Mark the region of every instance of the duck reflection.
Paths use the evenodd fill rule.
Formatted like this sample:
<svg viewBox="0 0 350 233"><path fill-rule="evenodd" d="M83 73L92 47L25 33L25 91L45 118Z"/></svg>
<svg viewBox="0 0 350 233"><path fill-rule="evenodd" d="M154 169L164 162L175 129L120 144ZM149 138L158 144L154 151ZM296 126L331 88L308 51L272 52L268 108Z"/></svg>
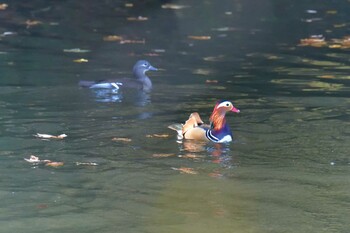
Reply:
<svg viewBox="0 0 350 233"><path fill-rule="evenodd" d="M142 92L144 91L127 92L116 89L92 89L92 93L96 102L111 103L116 103L121 102L125 99L128 99L128 103L130 100L134 105L139 106L146 106L146 105L151 103L151 98L150 93Z"/></svg>
<svg viewBox="0 0 350 233"><path fill-rule="evenodd" d="M180 150L182 153L181 157L190 158L196 158L205 157L209 156L212 163L219 164L224 167L229 168L233 166L232 155L231 150L229 146L229 144L218 143L212 144L207 142L203 142L191 140L183 140L180 144Z"/></svg>

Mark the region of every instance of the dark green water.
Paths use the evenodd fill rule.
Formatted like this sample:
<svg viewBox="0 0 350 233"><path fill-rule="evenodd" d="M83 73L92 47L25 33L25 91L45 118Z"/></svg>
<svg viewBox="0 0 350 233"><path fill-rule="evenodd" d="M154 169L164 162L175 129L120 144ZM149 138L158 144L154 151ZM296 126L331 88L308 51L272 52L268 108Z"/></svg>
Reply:
<svg viewBox="0 0 350 233"><path fill-rule="evenodd" d="M350 196L349 157L350 145L349 52L348 48L299 46L300 39L322 34L327 42L349 36L349 2L293 1L223 1L172 1L183 9L163 9L162 3L150 1L134 2L133 7L127 7L125 1L67 1L9 1L6 9L0 11L0 33L11 32L0 37L0 167L2 172L0 180L0 210L1 232L253 232L307 232L324 233L349 231ZM226 116L235 136L234 144L218 145L187 142L177 143L175 133L166 127L175 122L183 122L193 110L199 112L207 120L217 99L230 99L242 112ZM126 92L123 96L97 93L77 87L79 79L95 80L117 76L130 76L131 68L137 59L147 59L161 71L149 73L154 83L154 91L148 96ZM63 166L55 168L42 165L33 165L25 161L32 154L44 159L64 162ZM66 139L45 141L33 137L35 133L68 134ZM126 43L103 40L108 35L122 36ZM126 18L145 16L148 20L134 21ZM88 51L81 53L66 52L75 48ZM38 25L28 25L27 20L40 21ZM89 62L78 63L73 61L82 57ZM190 168L189 173L180 173L180 168ZM75 163L98 163L94 166ZM209 85L205 80L217 80Z"/></svg>

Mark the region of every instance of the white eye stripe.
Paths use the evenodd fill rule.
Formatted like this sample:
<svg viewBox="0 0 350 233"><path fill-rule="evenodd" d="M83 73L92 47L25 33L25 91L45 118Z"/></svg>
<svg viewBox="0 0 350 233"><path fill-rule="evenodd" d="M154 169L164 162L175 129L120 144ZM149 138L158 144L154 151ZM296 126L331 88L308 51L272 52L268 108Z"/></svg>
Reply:
<svg viewBox="0 0 350 233"><path fill-rule="evenodd" d="M225 101L221 103L217 106L217 108L224 107L228 107L232 106L232 103L228 101Z"/></svg>

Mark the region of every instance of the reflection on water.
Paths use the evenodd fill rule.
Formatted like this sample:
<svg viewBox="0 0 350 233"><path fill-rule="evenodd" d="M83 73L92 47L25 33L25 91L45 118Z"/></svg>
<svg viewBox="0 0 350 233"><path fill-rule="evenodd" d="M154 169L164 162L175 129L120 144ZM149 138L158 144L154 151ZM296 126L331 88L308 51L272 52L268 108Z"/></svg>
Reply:
<svg viewBox="0 0 350 233"><path fill-rule="evenodd" d="M334 38L346 38L349 3L297 1L251 1L207 1L203 4L193 1L179 1L163 7L164 1L89 1L36 1L9 1L7 8L0 10L0 33L13 32L10 36L0 35L0 63L2 74L0 81L0 153L2 177L0 181L0 218L4 220L1 228L3 232L227 232L348 232L349 226L349 115L349 102L348 48L299 46L300 39L322 32L328 44ZM219 99L232 100L242 110L241 114L227 119L235 136L235 142L228 144L199 143L186 140L177 144L175 133L167 129L168 124L180 121L194 111L203 112L203 119L209 118L212 105ZM98 80L102 77L121 77L138 59L148 59L165 69L151 77L155 88L151 94L78 89L77 84L80 79ZM43 165L33 166L25 161L31 154L51 161L61 161L65 164L58 168ZM34 137L35 133L68 134L63 140L41 140ZM106 42L105 37L122 39ZM98 166L81 165L94 163Z"/></svg>

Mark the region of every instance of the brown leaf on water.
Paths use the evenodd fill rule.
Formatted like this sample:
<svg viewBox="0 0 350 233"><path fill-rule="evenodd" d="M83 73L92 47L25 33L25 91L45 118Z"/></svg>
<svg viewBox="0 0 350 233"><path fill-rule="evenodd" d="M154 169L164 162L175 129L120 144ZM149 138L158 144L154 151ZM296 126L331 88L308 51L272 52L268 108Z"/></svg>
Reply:
<svg viewBox="0 0 350 233"><path fill-rule="evenodd" d="M137 17L128 17L127 20L130 21L147 21L148 19L148 17L139 16Z"/></svg>
<svg viewBox="0 0 350 233"><path fill-rule="evenodd" d="M337 14L337 10L329 10L325 12L327 13L325 14Z"/></svg>
<svg viewBox="0 0 350 233"><path fill-rule="evenodd" d="M99 164L92 162L76 162L76 165L79 166L83 165L84 166L96 166Z"/></svg>
<svg viewBox="0 0 350 233"><path fill-rule="evenodd" d="M321 75L316 77L319 77L317 78L328 79L333 79L336 77L333 75Z"/></svg>
<svg viewBox="0 0 350 233"><path fill-rule="evenodd" d="M183 155L179 155L178 157L188 159L198 159L203 157L204 156L193 154L187 154Z"/></svg>
<svg viewBox="0 0 350 233"><path fill-rule="evenodd" d="M171 135L167 134L149 134L147 135L146 136L146 137L151 138L167 138Z"/></svg>
<svg viewBox="0 0 350 233"><path fill-rule="evenodd" d="M44 165L52 167L59 167L64 165L64 163L62 162L48 162Z"/></svg>
<svg viewBox="0 0 350 233"><path fill-rule="evenodd" d="M158 158L162 158L174 156L176 155L173 153L156 153L158 154L153 154L152 157Z"/></svg>
<svg viewBox="0 0 350 233"><path fill-rule="evenodd" d="M131 8L135 5L132 3L126 3L123 5L127 8Z"/></svg>
<svg viewBox="0 0 350 233"><path fill-rule="evenodd" d="M112 138L112 141L125 142L131 142L132 140L132 139L124 137L116 137Z"/></svg>
<svg viewBox="0 0 350 233"><path fill-rule="evenodd" d="M322 47L327 45L327 42L326 42L324 37L320 36L316 35L318 36L312 36L309 38L301 39L300 42L299 46L307 46L318 47Z"/></svg>
<svg viewBox="0 0 350 233"><path fill-rule="evenodd" d="M73 60L73 62L78 63L87 63L88 61L88 59L80 58L81 59L77 59Z"/></svg>
<svg viewBox="0 0 350 233"><path fill-rule="evenodd" d="M109 35L102 38L104 39L102 40L107 41L119 41L123 40L123 37L122 36L114 35Z"/></svg>
<svg viewBox="0 0 350 233"><path fill-rule="evenodd" d="M164 9L181 10L180 9L188 8L190 6L182 5L172 4L168 3L170 4L163 4L161 7Z"/></svg>
<svg viewBox="0 0 350 233"><path fill-rule="evenodd" d="M343 24L336 24L332 26L335 28L340 28L345 27L348 25L345 23L341 23Z"/></svg>
<svg viewBox="0 0 350 233"><path fill-rule="evenodd" d="M211 80L207 79L205 83L210 84L217 84L218 82L218 80Z"/></svg>
<svg viewBox="0 0 350 233"><path fill-rule="evenodd" d="M197 36L189 35L188 38L194 40L210 40L211 38L211 36Z"/></svg>
<svg viewBox="0 0 350 233"><path fill-rule="evenodd" d="M39 25L43 23L42 21L36 20L26 20L25 25L26 23L27 28L31 28L30 27Z"/></svg>
<svg viewBox="0 0 350 233"><path fill-rule="evenodd" d="M141 40L122 40L121 39L120 44L145 44L145 39Z"/></svg>
<svg viewBox="0 0 350 233"><path fill-rule="evenodd" d="M178 171L179 171L184 174L188 174L195 175L199 173L192 168L184 167L177 168L173 167L172 168L173 170Z"/></svg>
<svg viewBox="0 0 350 233"><path fill-rule="evenodd" d="M3 3L1 4L0 5L0 10L6 10L8 6L8 4Z"/></svg>

